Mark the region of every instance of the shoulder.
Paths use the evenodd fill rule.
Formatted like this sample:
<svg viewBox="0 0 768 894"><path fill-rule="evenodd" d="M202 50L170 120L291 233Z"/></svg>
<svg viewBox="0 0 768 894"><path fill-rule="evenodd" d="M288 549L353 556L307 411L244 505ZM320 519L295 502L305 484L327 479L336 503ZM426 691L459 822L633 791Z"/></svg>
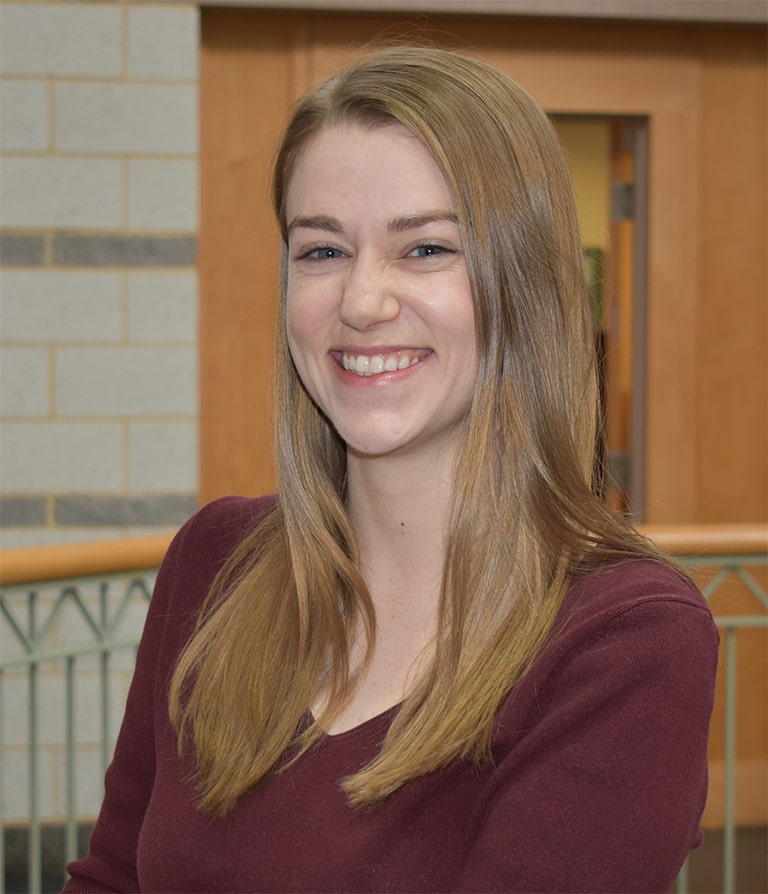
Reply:
<svg viewBox="0 0 768 894"><path fill-rule="evenodd" d="M233 496L222 497L207 504L200 509L182 526L170 546L166 560L177 561L182 558L186 561L219 564L225 560L250 530L277 505L277 496L271 495L257 498Z"/></svg>
<svg viewBox="0 0 768 894"><path fill-rule="evenodd" d="M687 670L693 674L714 672L717 656L719 637L709 606L693 583L674 567L653 559L636 559L621 561L580 573L574 577L548 645L551 658L562 665L565 658L594 654L597 661L608 650L621 662L615 670L619 675L654 671L658 673L664 668L688 666Z"/></svg>
<svg viewBox="0 0 768 894"><path fill-rule="evenodd" d="M202 507L184 524L173 539L160 567L152 601L155 613L165 618L173 616L193 617L208 593L213 580L231 554L260 520L270 514L277 502L275 495L258 498L234 497L220 498Z"/></svg>
<svg viewBox="0 0 768 894"><path fill-rule="evenodd" d="M704 622L712 621L708 605L692 582L674 567L652 559L631 559L584 570L574 576L564 601L556 631L576 630L597 632L603 627L617 622L625 615L661 613L666 616L681 615L687 617L700 616Z"/></svg>
<svg viewBox="0 0 768 894"><path fill-rule="evenodd" d="M201 507L187 522L181 530L193 533L193 536L211 536L217 539L231 540L243 534L257 521L269 513L277 504L277 495L269 495L260 497L227 496L219 498Z"/></svg>
<svg viewBox="0 0 768 894"><path fill-rule="evenodd" d="M510 825L522 831L513 869L522 891L589 890L597 891L668 890L689 849L700 843L699 822L706 795L708 730L714 697L718 634L705 601L684 575L660 561L640 559L613 563L575 576L557 621L537 659L510 693L498 715L493 744L494 765L488 778L496 802L486 826L492 856L502 853ZM535 842L546 842L553 828L561 828L561 862L555 868Z"/></svg>
<svg viewBox="0 0 768 894"><path fill-rule="evenodd" d="M571 700L588 703L622 693L624 699L631 690L648 692L648 698L655 701L663 691L677 692L672 701L700 700L700 715L708 718L717 662L719 635L708 606L694 585L673 567L655 560L627 560L578 574L572 582L556 622L536 660L514 691L518 707L525 703L537 713L548 704Z"/></svg>
<svg viewBox="0 0 768 894"><path fill-rule="evenodd" d="M583 572L575 576L563 604L559 620L552 633L552 645L559 649L588 648L590 643L609 638L624 646L629 654L636 655L641 652L652 659L662 659L670 651L716 653L718 641L717 631L708 605L693 583L674 567L653 559L624 560Z"/></svg>

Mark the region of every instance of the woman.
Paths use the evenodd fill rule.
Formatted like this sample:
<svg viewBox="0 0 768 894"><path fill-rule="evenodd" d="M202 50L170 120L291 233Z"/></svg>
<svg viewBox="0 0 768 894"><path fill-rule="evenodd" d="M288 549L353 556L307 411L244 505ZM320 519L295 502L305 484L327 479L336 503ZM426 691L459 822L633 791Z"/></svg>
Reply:
<svg viewBox="0 0 768 894"><path fill-rule="evenodd" d="M595 474L598 424L593 333L570 183L557 137L541 109L506 76L473 58L408 47L366 57L309 94L291 120L276 162L273 197L284 240L284 285L277 345L277 447L280 499L224 499L205 508L179 532L161 568L102 810L86 859L72 865L69 890L180 891L663 891L670 887L689 849L698 845L706 787L706 748L718 639L705 603L688 581L603 507Z"/></svg>

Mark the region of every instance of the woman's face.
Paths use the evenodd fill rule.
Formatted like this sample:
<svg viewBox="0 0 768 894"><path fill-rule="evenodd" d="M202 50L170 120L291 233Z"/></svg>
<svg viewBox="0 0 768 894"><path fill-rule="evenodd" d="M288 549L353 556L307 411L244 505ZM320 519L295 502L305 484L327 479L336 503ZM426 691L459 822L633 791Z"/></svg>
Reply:
<svg viewBox="0 0 768 894"><path fill-rule="evenodd" d="M327 128L313 138L298 156L286 191L286 220L290 239L286 307L287 335L292 357L305 387L352 452L368 456L431 450L443 451L455 444L473 392L477 366L473 302L453 200L444 178L426 147L404 127L393 125L365 128L354 124Z"/></svg>

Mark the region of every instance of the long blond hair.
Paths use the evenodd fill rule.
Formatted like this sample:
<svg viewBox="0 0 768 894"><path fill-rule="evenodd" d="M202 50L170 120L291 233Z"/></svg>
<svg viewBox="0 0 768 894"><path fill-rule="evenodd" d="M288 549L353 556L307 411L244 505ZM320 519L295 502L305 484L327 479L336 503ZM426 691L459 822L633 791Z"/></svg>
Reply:
<svg viewBox="0 0 768 894"><path fill-rule="evenodd" d="M457 470L433 660L399 707L377 759L342 782L352 805L379 803L414 778L462 757L481 765L490 759L494 719L503 700L533 661L553 625L573 571L583 560L649 554L652 548L605 510L600 500L596 458L600 432L593 327L570 177L558 138L546 115L524 90L499 71L471 57L433 49L401 47L367 55L310 93L295 110L278 155L274 175L274 205L285 238L284 197L296 158L311 137L324 128L349 121L371 128L397 122L412 131L431 151L454 197L475 305L478 373ZM363 624L370 646L375 635L375 612L358 568L355 536L345 510L345 447L306 393L291 361L286 340L282 300L276 354L276 452L280 497L275 509L242 542L215 581L194 634L182 654L172 682L169 707L182 747L194 748L202 809L225 816L250 787L304 753L350 696L355 684L348 655L353 631ZM307 722L307 710L322 691L328 695L324 714Z"/></svg>

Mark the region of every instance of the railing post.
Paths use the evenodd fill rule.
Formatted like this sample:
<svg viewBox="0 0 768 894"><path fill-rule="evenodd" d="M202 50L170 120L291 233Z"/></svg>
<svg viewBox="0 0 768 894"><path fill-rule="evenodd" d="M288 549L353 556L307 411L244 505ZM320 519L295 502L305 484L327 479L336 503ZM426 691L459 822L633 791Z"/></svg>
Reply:
<svg viewBox="0 0 768 894"><path fill-rule="evenodd" d="M5 868L6 864L5 855L5 819L3 805L4 799L0 796L0 866L4 867L0 875L0 894L5 894ZM3 669L0 667L0 719L5 718L5 706L4 699L5 677ZM2 735L0 733L0 784L4 778L4 760L3 756L4 748L4 743Z"/></svg>
<svg viewBox="0 0 768 894"><path fill-rule="evenodd" d="M723 855L723 894L734 894L735 888L736 853L735 804L735 776L737 733L736 695L737 691L737 651L736 630L733 625L729 625L726 630L725 706L725 791L724 814Z"/></svg>
<svg viewBox="0 0 768 894"><path fill-rule="evenodd" d="M66 825L65 858L67 864L77 857L76 785L75 732L76 715L75 710L75 656L69 656L66 661L66 765L67 769L66 790Z"/></svg>
<svg viewBox="0 0 768 894"><path fill-rule="evenodd" d="M101 715L101 769L102 785L105 773L110 760L111 752L109 741L109 662L110 652L106 648L100 654ZM100 587L100 615L101 629L107 636L109 628L108 607L108 587L103 581Z"/></svg>
<svg viewBox="0 0 768 894"><path fill-rule="evenodd" d="M30 664L29 675L29 711L28 724L30 753L29 760L29 812L30 816L28 850L28 888L30 892L42 891L42 853L39 811L39 740L38 705L39 663L35 661ZM37 636L36 611L37 605L37 591L31 591L29 595L28 618L30 640L36 644Z"/></svg>

